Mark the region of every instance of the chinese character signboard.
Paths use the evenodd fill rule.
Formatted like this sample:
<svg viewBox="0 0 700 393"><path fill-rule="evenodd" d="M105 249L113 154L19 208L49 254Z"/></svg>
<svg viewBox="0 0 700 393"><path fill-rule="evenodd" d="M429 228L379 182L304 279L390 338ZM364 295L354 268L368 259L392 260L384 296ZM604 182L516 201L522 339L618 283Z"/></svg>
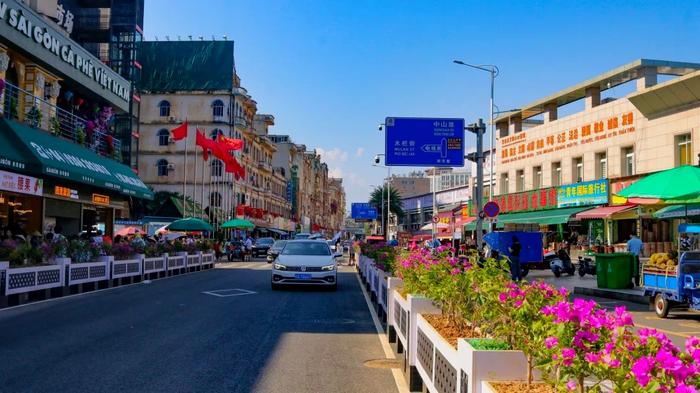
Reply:
<svg viewBox="0 0 700 393"><path fill-rule="evenodd" d="M597 205L608 203L608 198L609 184L607 178L598 180L583 182L558 187L557 204L558 207L571 207Z"/></svg>
<svg viewBox="0 0 700 393"><path fill-rule="evenodd" d="M464 167L464 119L409 118L389 117L385 121L386 130L385 139L386 166L416 166L439 167Z"/></svg>
<svg viewBox="0 0 700 393"><path fill-rule="evenodd" d="M522 132L507 136L499 139L500 164L504 164L556 152L560 154L565 150L597 142L605 143L610 139L635 132L634 117L634 112L627 112L622 114L584 124L580 126L558 130L555 134L541 135L534 135L530 132Z"/></svg>
<svg viewBox="0 0 700 393"><path fill-rule="evenodd" d="M92 196L92 200L94 204L99 205L109 205L110 203L110 197L105 195L97 194L93 193Z"/></svg>
<svg viewBox="0 0 700 393"><path fill-rule="evenodd" d="M40 196L43 192L43 180L28 176L21 175L4 171L0 171L0 190L15 192L25 194Z"/></svg>
<svg viewBox="0 0 700 393"><path fill-rule="evenodd" d="M351 218L358 220L373 220L377 219L377 210L368 203L352 203L351 208Z"/></svg>
<svg viewBox="0 0 700 393"><path fill-rule="evenodd" d="M544 210L557 208L557 189L554 187L535 190L511 194L499 195L493 197L493 202L497 202L499 209L499 214L540 210ZM469 212L471 217L477 217L476 205L470 202Z"/></svg>

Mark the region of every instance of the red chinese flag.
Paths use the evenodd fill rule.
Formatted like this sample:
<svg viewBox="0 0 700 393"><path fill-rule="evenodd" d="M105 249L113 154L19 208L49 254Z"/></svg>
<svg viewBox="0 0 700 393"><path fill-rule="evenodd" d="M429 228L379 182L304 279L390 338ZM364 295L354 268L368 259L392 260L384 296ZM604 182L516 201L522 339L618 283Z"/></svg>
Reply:
<svg viewBox="0 0 700 393"><path fill-rule="evenodd" d="M218 135L217 142L218 142L226 148L226 150L239 150L243 149L243 141L240 139L236 139L227 137L223 135Z"/></svg>
<svg viewBox="0 0 700 393"><path fill-rule="evenodd" d="M208 160L209 150L212 150L214 141L210 139L206 138L206 136L197 129L196 132L196 145L201 147L203 150L203 160L206 161Z"/></svg>
<svg viewBox="0 0 700 393"><path fill-rule="evenodd" d="M225 160L225 169L227 173L233 173L237 179L245 178L245 168L243 168L233 156L229 156L229 160Z"/></svg>
<svg viewBox="0 0 700 393"><path fill-rule="evenodd" d="M187 137L188 125L187 119L184 123L177 127L171 130L171 134L173 139L177 141L183 139Z"/></svg>

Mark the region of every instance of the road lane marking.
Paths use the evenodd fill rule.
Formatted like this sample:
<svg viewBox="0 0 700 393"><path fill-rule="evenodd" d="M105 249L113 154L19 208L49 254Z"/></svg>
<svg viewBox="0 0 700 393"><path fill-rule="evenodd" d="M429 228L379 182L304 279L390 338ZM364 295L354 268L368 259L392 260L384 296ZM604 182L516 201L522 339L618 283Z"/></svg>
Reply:
<svg viewBox="0 0 700 393"><path fill-rule="evenodd" d="M692 335L684 334L684 332L675 332L668 330L660 328L644 325L640 325L642 324L635 323L635 327L651 329L670 335L673 335L681 337L688 338Z"/></svg>
<svg viewBox="0 0 700 393"><path fill-rule="evenodd" d="M247 290L238 288L231 289L223 289L207 291L201 293L217 297L230 297L257 294L257 292Z"/></svg>
<svg viewBox="0 0 700 393"><path fill-rule="evenodd" d="M360 278L359 274L355 273L355 275L369 310L383 350L387 359L396 359L385 335L378 317L375 312L369 297ZM408 387L403 377L401 370L396 368L391 368L392 374L399 393L408 393L409 391Z"/></svg>

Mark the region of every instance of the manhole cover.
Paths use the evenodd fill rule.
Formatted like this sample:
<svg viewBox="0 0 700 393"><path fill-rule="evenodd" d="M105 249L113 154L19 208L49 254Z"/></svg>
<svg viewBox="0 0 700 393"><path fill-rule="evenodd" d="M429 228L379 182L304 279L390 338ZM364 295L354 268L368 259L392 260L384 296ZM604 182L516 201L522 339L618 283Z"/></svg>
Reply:
<svg viewBox="0 0 700 393"><path fill-rule="evenodd" d="M397 369L401 368L401 364L400 360L396 359L376 359L374 360L369 360L364 362L364 366L371 368L379 368L386 369L397 368Z"/></svg>

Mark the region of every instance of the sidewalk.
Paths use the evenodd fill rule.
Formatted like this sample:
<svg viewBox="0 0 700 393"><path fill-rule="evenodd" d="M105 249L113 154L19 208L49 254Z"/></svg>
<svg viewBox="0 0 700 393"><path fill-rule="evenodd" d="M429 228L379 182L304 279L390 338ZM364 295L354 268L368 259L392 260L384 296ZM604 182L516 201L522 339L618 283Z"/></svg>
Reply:
<svg viewBox="0 0 700 393"><path fill-rule="evenodd" d="M564 287L568 289L570 293L574 294L619 300L641 304L649 305L649 299L644 294L643 289L638 287L633 289L605 289L597 288L597 281L596 276L587 275L582 278L576 274L573 276L563 275L559 278L555 277L551 270L531 270L526 278L527 280L539 279L558 287Z"/></svg>

